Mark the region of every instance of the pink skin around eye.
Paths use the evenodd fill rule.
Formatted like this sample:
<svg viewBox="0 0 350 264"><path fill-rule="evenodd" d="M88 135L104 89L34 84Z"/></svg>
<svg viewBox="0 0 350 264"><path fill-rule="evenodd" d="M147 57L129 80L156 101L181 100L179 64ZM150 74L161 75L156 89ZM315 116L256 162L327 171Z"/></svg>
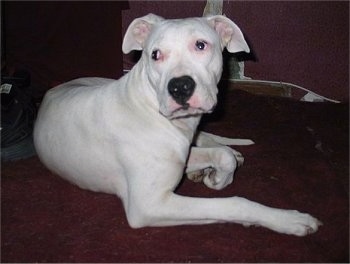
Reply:
<svg viewBox="0 0 350 264"><path fill-rule="evenodd" d="M159 62L160 62L164 61L166 57L164 53L163 53L159 50L152 52L152 56L151 54L153 60L158 63ZM154 52L157 52L155 55ZM157 59L153 59L153 57L155 58Z"/></svg>
<svg viewBox="0 0 350 264"><path fill-rule="evenodd" d="M209 49L210 48L210 44L207 42L203 40L199 40L197 39L195 40L189 44L189 47L188 45L190 51L197 52L203 52ZM203 44L205 45L203 49L200 49L196 46L199 45L203 45ZM198 41L198 45L197 43Z"/></svg>

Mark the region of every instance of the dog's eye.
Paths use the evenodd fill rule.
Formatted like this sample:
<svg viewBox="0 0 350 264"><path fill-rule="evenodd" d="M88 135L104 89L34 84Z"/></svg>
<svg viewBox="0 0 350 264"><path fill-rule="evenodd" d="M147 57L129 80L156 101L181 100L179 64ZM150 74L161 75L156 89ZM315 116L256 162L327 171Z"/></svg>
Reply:
<svg viewBox="0 0 350 264"><path fill-rule="evenodd" d="M159 60L161 56L161 54L160 50L157 49L153 51L151 55L151 58L155 61Z"/></svg>
<svg viewBox="0 0 350 264"><path fill-rule="evenodd" d="M197 39L195 46L196 44L196 48L199 50L203 50L207 47L207 43L206 41L198 40Z"/></svg>

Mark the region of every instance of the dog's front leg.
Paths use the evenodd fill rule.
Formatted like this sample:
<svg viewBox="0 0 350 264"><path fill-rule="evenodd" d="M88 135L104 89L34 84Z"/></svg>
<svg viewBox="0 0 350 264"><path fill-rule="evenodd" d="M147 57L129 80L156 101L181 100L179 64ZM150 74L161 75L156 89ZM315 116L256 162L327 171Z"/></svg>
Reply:
<svg viewBox="0 0 350 264"><path fill-rule="evenodd" d="M128 174L128 182L127 195L124 200L124 204L126 211L129 224L135 228L150 226L164 226L194 224L204 224L226 222L242 224L246 226L257 225L265 227L281 233L291 234L302 236L316 231L320 222L311 216L307 214L300 213L294 210L285 210L268 207L239 197L219 198L202 198L186 197L173 193L182 177L183 169L185 165L185 161L181 158L174 162L175 159L159 161L152 166L146 166L148 163L143 164L147 171L138 169L139 167L130 167ZM224 149L220 150L215 148L205 149L196 147L191 149L187 170L196 170L203 166L217 166L228 174L232 175L235 168L235 163L230 163L234 160L233 154L222 154L225 153L232 153ZM225 160L229 163L228 168L223 162L219 167L217 162L211 162L217 158ZM232 181L232 177L228 179L221 181L226 183ZM215 187L225 185L220 182Z"/></svg>
<svg viewBox="0 0 350 264"><path fill-rule="evenodd" d="M138 228L148 226L167 226L193 224L201 224L220 223L225 222L242 224L245 226L262 226L280 233L290 234L298 236L303 236L317 231L318 227L321 223L315 218L309 215L293 210L286 210L268 207L260 204L240 197L218 198L197 198L181 196L170 191L160 190L154 190L152 194L145 196L141 193L136 194L136 196L130 195L131 201L127 212L129 224L134 228Z"/></svg>
<svg viewBox="0 0 350 264"><path fill-rule="evenodd" d="M197 182L203 181L206 186L213 189L219 190L225 187L233 181L233 177L235 169L238 165L234 152L230 148L225 146L220 147L206 148L192 147L188 158L186 170L187 177L191 180Z"/></svg>

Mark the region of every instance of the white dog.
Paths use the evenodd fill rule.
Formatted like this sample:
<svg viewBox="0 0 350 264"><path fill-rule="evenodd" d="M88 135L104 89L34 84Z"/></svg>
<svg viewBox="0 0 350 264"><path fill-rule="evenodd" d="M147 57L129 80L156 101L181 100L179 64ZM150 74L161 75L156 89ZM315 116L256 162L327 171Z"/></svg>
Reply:
<svg viewBox="0 0 350 264"><path fill-rule="evenodd" d="M300 236L315 232L321 222L309 215L296 211L271 208L239 197L219 198L194 198L181 196L173 192L185 172L191 180L201 180L210 188L221 189L232 182L235 168L243 162L243 156L226 145L243 144L252 144L250 140L229 139L201 132L196 135L196 129L202 114L211 112L217 103L217 84L221 76L222 68L222 51L225 46L231 52L250 51L239 28L230 20L223 16L168 20L152 14L134 20L127 30L123 43L123 50L126 54L132 50L143 50L142 57L129 73L119 80L96 78L83 78L63 84L47 92L37 118L34 134L35 145L40 159L49 169L85 189L118 195L122 200L130 226L137 228L147 226L161 226L226 222L240 223L244 225L260 225L278 232ZM190 147L193 142L196 146Z"/></svg>

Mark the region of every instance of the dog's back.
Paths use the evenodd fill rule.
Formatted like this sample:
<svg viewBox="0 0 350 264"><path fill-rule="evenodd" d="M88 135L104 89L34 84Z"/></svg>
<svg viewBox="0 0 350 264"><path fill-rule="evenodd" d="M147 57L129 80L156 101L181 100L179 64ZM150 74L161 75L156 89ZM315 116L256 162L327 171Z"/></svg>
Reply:
<svg viewBox="0 0 350 264"><path fill-rule="evenodd" d="M97 78L81 78L58 86L48 91L43 100L36 122L34 132L34 141L37 153L43 163L52 171L85 189L110 193L116 193L115 180L107 176L112 175L112 171L121 171L114 159L109 161L107 156L102 152L108 153L109 148L114 144L108 141L105 135L109 129L105 126L109 124L103 121L109 113L105 111L106 103L106 99L112 101L110 90L114 88L116 80ZM117 100L113 103L118 104ZM102 156L104 160L100 160ZM120 185L123 186L121 181Z"/></svg>

